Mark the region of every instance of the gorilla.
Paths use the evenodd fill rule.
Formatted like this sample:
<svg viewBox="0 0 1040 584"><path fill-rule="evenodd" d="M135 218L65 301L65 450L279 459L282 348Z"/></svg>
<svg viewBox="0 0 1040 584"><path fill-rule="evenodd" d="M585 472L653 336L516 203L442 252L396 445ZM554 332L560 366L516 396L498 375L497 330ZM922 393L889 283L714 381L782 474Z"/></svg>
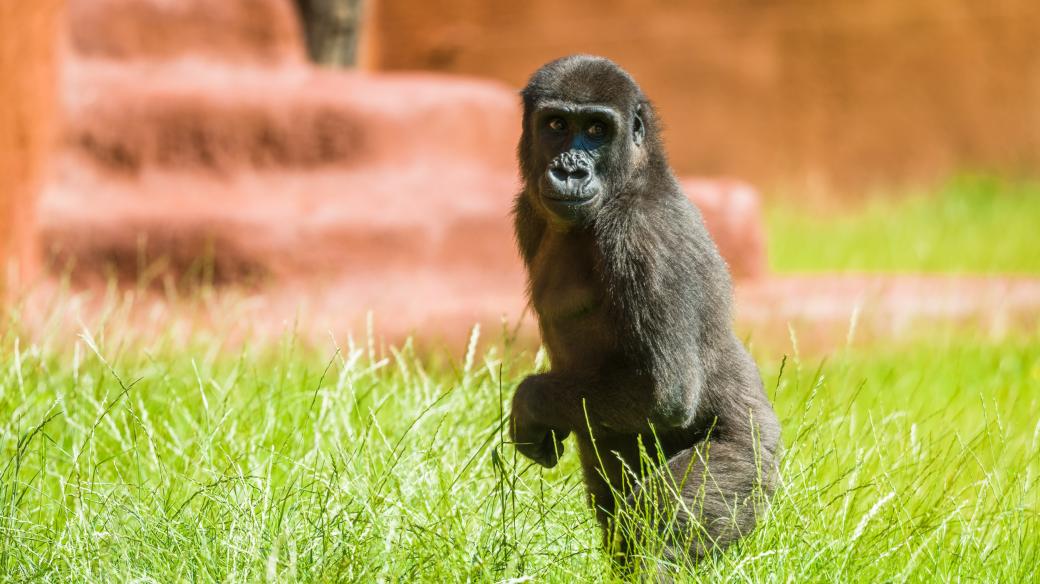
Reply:
<svg viewBox="0 0 1040 584"><path fill-rule="evenodd" d="M520 453L545 467L555 467L569 435L575 438L589 500L604 530L607 546L622 567L628 565L635 543L656 541L655 566L696 563L752 531L773 492L778 474L780 427L754 362L731 328L732 283L727 268L696 209L683 194L667 162L654 109L631 76L608 59L577 54L551 62L534 72L522 94L524 108L518 154L524 188L515 199L514 218L517 243L528 274L528 292L551 363L550 371L525 378L515 392L509 421L512 441Z"/></svg>

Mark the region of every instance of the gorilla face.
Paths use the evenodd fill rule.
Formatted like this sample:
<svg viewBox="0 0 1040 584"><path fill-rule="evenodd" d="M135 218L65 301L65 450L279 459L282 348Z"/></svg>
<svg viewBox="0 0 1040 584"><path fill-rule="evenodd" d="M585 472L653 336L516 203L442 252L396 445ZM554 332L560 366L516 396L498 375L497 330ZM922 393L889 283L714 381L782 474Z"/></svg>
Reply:
<svg viewBox="0 0 1040 584"><path fill-rule="evenodd" d="M535 73L522 93L524 104L523 130L518 153L527 195L533 207L552 223L563 227L589 224L606 200L625 189L630 178L639 175L644 164L657 147L656 132L648 102L632 78L609 60L596 57L576 56L561 59L547 64Z"/></svg>
<svg viewBox="0 0 1040 584"><path fill-rule="evenodd" d="M616 169L625 167L627 150L637 145L637 132L633 129L640 124L638 115L628 116L608 104L582 104L553 100L538 105L531 115L532 148L536 164L532 165L538 170L537 189L541 206L557 224L586 224L605 197L610 195L611 183L618 179Z"/></svg>

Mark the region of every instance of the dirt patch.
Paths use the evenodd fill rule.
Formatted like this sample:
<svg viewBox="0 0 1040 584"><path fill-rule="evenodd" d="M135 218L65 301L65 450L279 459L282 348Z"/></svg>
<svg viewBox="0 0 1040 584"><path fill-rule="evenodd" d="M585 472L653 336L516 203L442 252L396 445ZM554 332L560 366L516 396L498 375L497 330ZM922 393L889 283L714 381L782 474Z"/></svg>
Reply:
<svg viewBox="0 0 1040 584"><path fill-rule="evenodd" d="M774 277L745 282L737 288L737 319L752 336L772 347L782 345L791 350L790 340L809 350L829 350L862 341L914 338L945 328L967 327L983 337L1000 338L1012 333L1037 334L1040 330L1040 279L1026 277L945 276L859 274L823 275Z"/></svg>
<svg viewBox="0 0 1040 584"><path fill-rule="evenodd" d="M365 343L371 323L375 344L399 344L413 334L417 345L462 355L475 324L481 325L484 342L499 342L505 333L524 348L538 346L537 327L524 302L522 274L509 277L470 268L445 271L393 270L374 279L348 275L319 287L288 286L262 292L230 288L222 292L171 296L125 291L114 297L98 289L69 293L52 284L37 289L24 299L20 312L23 324L30 329L73 336L81 332L80 323L96 331L117 314L121 323L106 334L122 337L172 334L177 338L208 331L231 344L269 342L291 333L301 342L327 347L331 338L340 344ZM824 276L771 278L737 284L737 332L759 353L776 359L782 354L814 359L853 344L892 343L924 337L935 341L937 331L969 330L988 340L1018 334L1035 335L1040 328L1040 279L945 277L828 275Z"/></svg>

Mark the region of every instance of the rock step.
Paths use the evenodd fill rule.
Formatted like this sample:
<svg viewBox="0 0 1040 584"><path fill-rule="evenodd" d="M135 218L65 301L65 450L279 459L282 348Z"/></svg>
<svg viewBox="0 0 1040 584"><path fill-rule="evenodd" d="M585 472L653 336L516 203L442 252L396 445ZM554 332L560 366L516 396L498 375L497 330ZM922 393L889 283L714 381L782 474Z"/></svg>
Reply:
<svg viewBox="0 0 1040 584"><path fill-rule="evenodd" d="M130 180L99 172L76 156L66 156L41 202L40 218L43 246L56 270L74 264L80 274L114 274L132 282L158 262L162 271L177 274L188 272L202 258L208 258L215 284L254 279L268 281L318 280L343 276L375 278L390 271L476 269L488 277L524 280L513 240L510 210L518 185L514 175L466 162L365 167L349 171L253 173L217 179L196 173L146 172ZM701 207L709 228L737 278L761 276L766 269L760 210L754 191L740 182L685 181L689 197Z"/></svg>
<svg viewBox="0 0 1040 584"><path fill-rule="evenodd" d="M519 99L513 91L498 82L434 74L372 74L317 69L306 65L273 67L233 66L213 61L187 60L173 62L92 60L77 59L68 64L65 78L66 148L108 172L130 175L153 169L226 175L253 170L355 168L384 164L406 166L418 160L453 160L515 173L515 148L520 124Z"/></svg>
<svg viewBox="0 0 1040 584"><path fill-rule="evenodd" d="M264 173L220 180L184 173L150 173L131 181L115 180L66 157L58 179L51 184L41 201L40 220L44 248L60 270L71 258L82 272L104 274L114 272L124 278L135 278L143 261L162 260L171 272L182 272L201 257L212 259L215 279L231 283L239 277L257 276L281 282L347 273L361 274L396 269L416 269L423 266L473 265L489 271L517 269L508 210L516 188L514 177L472 165L432 168L410 167L404 172L375 167L354 172Z"/></svg>
<svg viewBox="0 0 1040 584"><path fill-rule="evenodd" d="M71 49L80 54L95 57L122 59L172 59L201 56L231 61L253 61L265 63L302 62L306 59L301 25L293 3L287 0L68 0L68 18Z"/></svg>

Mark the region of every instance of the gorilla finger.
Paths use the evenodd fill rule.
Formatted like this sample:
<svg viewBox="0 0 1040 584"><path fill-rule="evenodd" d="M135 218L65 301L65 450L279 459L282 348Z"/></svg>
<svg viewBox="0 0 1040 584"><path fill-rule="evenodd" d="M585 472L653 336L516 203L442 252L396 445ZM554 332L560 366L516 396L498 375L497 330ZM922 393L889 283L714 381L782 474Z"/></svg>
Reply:
<svg viewBox="0 0 1040 584"><path fill-rule="evenodd" d="M532 457L532 460L544 468L552 468L556 466L560 458L554 450L542 450L540 454L536 457Z"/></svg>
<svg viewBox="0 0 1040 584"><path fill-rule="evenodd" d="M514 442L514 446L520 454L530 459L537 461L544 457L545 450L543 445L529 442Z"/></svg>
<svg viewBox="0 0 1040 584"><path fill-rule="evenodd" d="M554 468L564 453L564 446L562 440L551 433L547 436L542 445L541 451L543 455L538 463L547 468Z"/></svg>
<svg viewBox="0 0 1040 584"><path fill-rule="evenodd" d="M552 468L557 464L558 460L557 452L551 443L551 439L546 439L539 443L521 442L513 443L519 453L535 462L541 466L548 468Z"/></svg>

